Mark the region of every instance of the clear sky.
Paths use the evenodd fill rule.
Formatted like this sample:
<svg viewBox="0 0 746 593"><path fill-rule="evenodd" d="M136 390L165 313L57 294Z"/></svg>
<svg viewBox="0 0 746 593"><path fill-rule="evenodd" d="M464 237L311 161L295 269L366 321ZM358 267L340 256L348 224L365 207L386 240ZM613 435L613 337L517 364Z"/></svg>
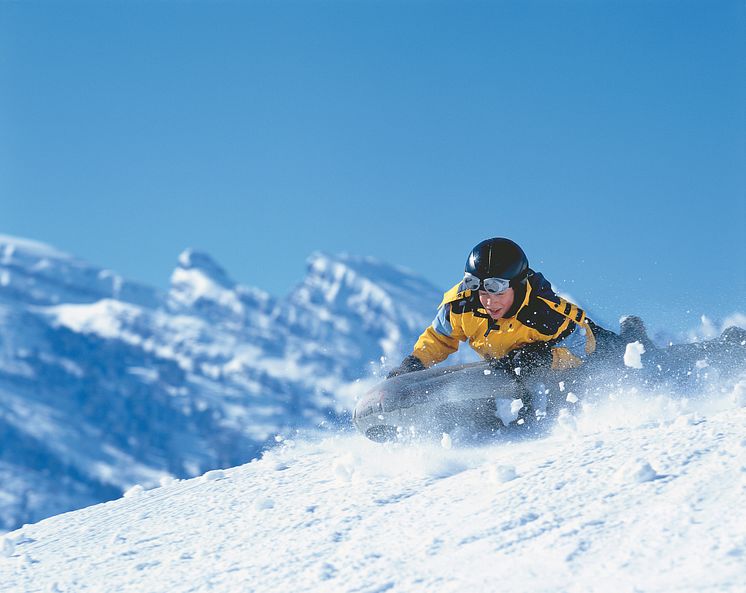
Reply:
<svg viewBox="0 0 746 593"><path fill-rule="evenodd" d="M261 2L0 2L0 231L47 242L135 279L165 287L180 250L189 246L209 251L238 280L282 296L303 276L306 256L316 249L370 255L411 268L445 290L459 279L469 249L487 236L508 236L523 245L533 266L604 319L614 320L622 313L642 313L654 327L690 327L702 312L712 316L746 310L746 6L742 0L658 1L302 1Z"/></svg>

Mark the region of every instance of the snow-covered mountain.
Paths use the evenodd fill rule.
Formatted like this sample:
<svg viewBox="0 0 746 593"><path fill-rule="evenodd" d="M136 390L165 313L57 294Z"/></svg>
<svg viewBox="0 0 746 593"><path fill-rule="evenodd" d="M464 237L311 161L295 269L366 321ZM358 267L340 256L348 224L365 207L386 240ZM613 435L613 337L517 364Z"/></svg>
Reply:
<svg viewBox="0 0 746 593"><path fill-rule="evenodd" d="M583 405L574 416L567 415L543 438L525 440L506 433L506 441L486 447L452 448L444 437L443 445L379 445L345 434L282 442L252 463L185 481L164 480L161 488L133 488L122 499L45 520L0 537L0 592L196 593L245 591L278 592L414 593L480 591L597 593L743 592L746 581L746 517L743 508L746 491L746 381L683 398L625 390Z"/></svg>
<svg viewBox="0 0 746 593"><path fill-rule="evenodd" d="M442 292L411 273L365 257L316 253L309 258L307 275L286 299L276 299L261 290L237 284L209 255L189 249L180 255L167 294L128 280L43 244L0 235L0 531L64 511L116 497L135 483L155 484L164 474L180 478L199 475L210 468L233 466L253 459L274 436L317 425L348 411L356 395L372 381L382 358L397 361L431 320Z"/></svg>

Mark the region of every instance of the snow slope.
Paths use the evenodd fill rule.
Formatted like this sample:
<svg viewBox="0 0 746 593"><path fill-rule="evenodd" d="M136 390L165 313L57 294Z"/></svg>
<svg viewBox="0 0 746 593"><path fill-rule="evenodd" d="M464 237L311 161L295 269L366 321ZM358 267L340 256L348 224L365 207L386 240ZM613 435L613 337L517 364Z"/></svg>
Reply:
<svg viewBox="0 0 746 593"><path fill-rule="evenodd" d="M483 447L459 449L445 436L441 445L414 444L381 446L349 434L281 442L256 462L183 481L166 480L162 487L147 491L135 489L119 500L58 516L7 534L0 550L0 591L5 592L281 592L448 592L504 590L514 592L743 592L746 578L746 381L687 398L630 392L581 405L575 414L565 413L551 431L538 438L521 438L516 432L505 432L504 441Z"/></svg>

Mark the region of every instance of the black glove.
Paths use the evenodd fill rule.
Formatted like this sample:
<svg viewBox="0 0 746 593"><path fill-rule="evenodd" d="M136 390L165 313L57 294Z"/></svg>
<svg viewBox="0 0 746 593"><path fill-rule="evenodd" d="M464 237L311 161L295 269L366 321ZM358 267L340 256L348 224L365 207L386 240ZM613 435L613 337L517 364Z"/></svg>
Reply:
<svg viewBox="0 0 746 593"><path fill-rule="evenodd" d="M528 374L538 369L551 367L552 361L552 354L551 345L546 342L535 342L514 350L503 357L499 359L494 359L490 362L490 366L495 369L510 372L517 375L516 370L522 369L518 372Z"/></svg>
<svg viewBox="0 0 746 593"><path fill-rule="evenodd" d="M387 379L415 371L423 370L427 367L422 363L420 359L413 355L410 355L405 358L399 366L391 370L386 377Z"/></svg>

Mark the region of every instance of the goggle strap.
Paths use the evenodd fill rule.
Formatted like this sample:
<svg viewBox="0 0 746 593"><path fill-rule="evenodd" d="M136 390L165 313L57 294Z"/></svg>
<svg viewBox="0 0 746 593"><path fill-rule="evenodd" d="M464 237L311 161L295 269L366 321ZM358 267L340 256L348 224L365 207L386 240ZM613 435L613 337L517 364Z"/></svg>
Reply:
<svg viewBox="0 0 746 593"><path fill-rule="evenodd" d="M517 286L523 282L530 275L531 271L528 267L522 272L514 278L510 280L511 287Z"/></svg>

